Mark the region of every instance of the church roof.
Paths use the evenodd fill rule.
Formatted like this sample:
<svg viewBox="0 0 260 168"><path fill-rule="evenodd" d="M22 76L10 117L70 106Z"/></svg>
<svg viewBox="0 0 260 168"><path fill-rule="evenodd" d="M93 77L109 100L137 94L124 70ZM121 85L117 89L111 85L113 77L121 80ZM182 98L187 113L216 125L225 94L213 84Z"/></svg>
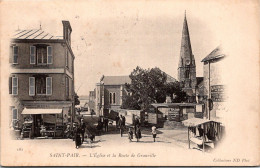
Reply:
<svg viewBox="0 0 260 168"><path fill-rule="evenodd" d="M221 45L220 47L219 45L218 47L214 49L211 53L204 58L201 62L204 62L219 58L221 58L225 57L225 54L223 54L222 49Z"/></svg>
<svg viewBox="0 0 260 168"><path fill-rule="evenodd" d="M186 16L186 12L185 10L185 15L183 25L182 35L181 44L180 58L179 63L179 67L185 66L184 65L188 62L189 62L188 65L193 64L195 64L195 60L193 55L192 53L192 49L190 39L189 30L187 21Z"/></svg>
<svg viewBox="0 0 260 168"><path fill-rule="evenodd" d="M166 73L167 77L166 82L168 83L172 82L176 82L177 80L171 76L167 74Z"/></svg>
<svg viewBox="0 0 260 168"><path fill-rule="evenodd" d="M196 85L198 86L202 84L203 84L203 82L204 78L202 77L196 77L197 84Z"/></svg>
<svg viewBox="0 0 260 168"><path fill-rule="evenodd" d="M103 79L100 80L104 82L104 85L124 85L126 83L131 83L131 80L129 76L104 76Z"/></svg>

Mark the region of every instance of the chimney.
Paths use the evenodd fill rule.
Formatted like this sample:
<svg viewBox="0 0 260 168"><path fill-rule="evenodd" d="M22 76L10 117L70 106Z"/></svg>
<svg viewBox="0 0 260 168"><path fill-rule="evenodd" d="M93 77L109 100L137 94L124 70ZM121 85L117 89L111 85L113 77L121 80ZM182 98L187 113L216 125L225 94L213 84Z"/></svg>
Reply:
<svg viewBox="0 0 260 168"><path fill-rule="evenodd" d="M63 27L63 39L67 40L68 43L71 44L71 35L72 29L69 21L62 20L64 21L62 21Z"/></svg>

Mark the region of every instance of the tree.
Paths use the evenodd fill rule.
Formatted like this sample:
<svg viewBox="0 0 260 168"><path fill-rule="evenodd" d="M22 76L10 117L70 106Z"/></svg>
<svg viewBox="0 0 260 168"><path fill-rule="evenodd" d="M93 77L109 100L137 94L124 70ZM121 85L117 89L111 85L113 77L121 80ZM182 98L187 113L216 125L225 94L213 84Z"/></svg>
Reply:
<svg viewBox="0 0 260 168"><path fill-rule="evenodd" d="M79 105L80 103L79 97L76 92L74 97L75 103L75 105Z"/></svg>
<svg viewBox="0 0 260 168"><path fill-rule="evenodd" d="M129 76L131 80L131 84L125 84L127 91L131 93L131 95L124 96L123 99L123 103L121 107L121 108L134 109L141 110L139 109L144 109L153 103L161 103L165 102L167 94L169 96L170 96L173 102L181 102L186 101L187 98L186 93L181 90L180 84L179 82L175 82L167 83L167 77L166 73L162 71L158 68L156 67L148 70L140 68L138 65Z"/></svg>
<svg viewBox="0 0 260 168"><path fill-rule="evenodd" d="M167 96L170 96L173 103L177 103L186 102L188 99L188 97L184 91L182 91L180 82L176 81L177 82L172 82L168 83L165 85Z"/></svg>
<svg viewBox="0 0 260 168"><path fill-rule="evenodd" d="M145 108L152 103L165 101L165 97L161 95L165 95L165 89L164 89L167 77L166 73L165 73L158 68L154 68L146 70L141 68L138 65L129 76L131 80L131 84L126 84L126 88L130 93L131 91L132 95L125 98L126 102L125 102L122 107L132 108L139 109L143 109Z"/></svg>

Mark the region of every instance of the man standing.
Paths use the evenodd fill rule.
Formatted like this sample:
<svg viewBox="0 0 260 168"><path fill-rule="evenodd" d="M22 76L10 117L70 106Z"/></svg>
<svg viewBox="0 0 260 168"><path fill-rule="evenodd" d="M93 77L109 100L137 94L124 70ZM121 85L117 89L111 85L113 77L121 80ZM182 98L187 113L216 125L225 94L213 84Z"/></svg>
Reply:
<svg viewBox="0 0 260 168"><path fill-rule="evenodd" d="M105 131L106 132L108 132L108 121L109 123L108 118L104 118Z"/></svg>
<svg viewBox="0 0 260 168"><path fill-rule="evenodd" d="M120 118L117 113L115 120L116 120L116 128L118 128Z"/></svg>
<svg viewBox="0 0 260 168"><path fill-rule="evenodd" d="M121 114L120 116L119 123L120 132L121 138L123 136L124 126L123 118Z"/></svg>
<svg viewBox="0 0 260 168"><path fill-rule="evenodd" d="M81 126L80 127L82 139L82 144L84 141L84 135L86 127L86 125L83 120L83 117L81 120Z"/></svg>

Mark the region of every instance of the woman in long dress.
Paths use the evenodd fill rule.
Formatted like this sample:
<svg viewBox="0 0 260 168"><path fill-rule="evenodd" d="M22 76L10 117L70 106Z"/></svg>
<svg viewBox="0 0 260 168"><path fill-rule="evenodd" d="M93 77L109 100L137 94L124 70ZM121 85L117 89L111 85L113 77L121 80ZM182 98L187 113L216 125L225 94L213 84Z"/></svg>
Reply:
<svg viewBox="0 0 260 168"><path fill-rule="evenodd" d="M141 130L139 125L138 124L136 131L136 138L138 143L139 141L142 137L141 134Z"/></svg>

